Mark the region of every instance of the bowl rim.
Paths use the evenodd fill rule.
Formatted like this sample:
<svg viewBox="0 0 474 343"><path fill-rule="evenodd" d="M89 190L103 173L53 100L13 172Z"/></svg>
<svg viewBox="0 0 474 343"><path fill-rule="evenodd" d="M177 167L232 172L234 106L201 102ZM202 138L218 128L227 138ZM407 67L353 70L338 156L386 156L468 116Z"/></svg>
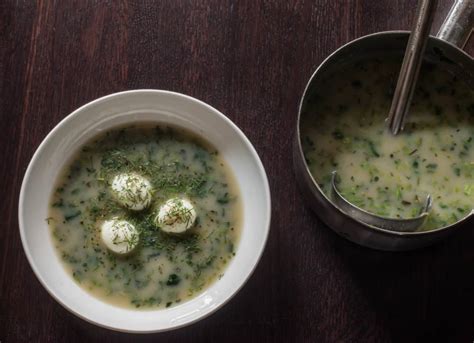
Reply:
<svg viewBox="0 0 474 343"><path fill-rule="evenodd" d="M263 164L255 148L247 137L239 127L225 115L218 110L206 103L191 96L177 92L167 90L155 89L133 89L109 94L90 101L74 110L67 115L56 124L43 139L36 149L29 162L22 181L18 203L18 219L20 235L22 246L30 266L39 282L52 298L68 311L78 317L94 325L111 330L120 332L141 334L162 332L174 330L191 325L213 314L231 300L242 288L247 282L253 274L262 257L269 236L271 220L271 196L268 178ZM201 106L221 119L237 134L241 142L246 147L255 163L263 182L264 197L266 201L265 212L264 236L258 247L257 257L254 261L251 269L247 271L246 277L241 280L239 285L233 292L223 296L223 300L214 307L208 308L196 317L182 323L170 325L164 328L152 328L144 330L127 329L127 328L108 325L85 316L72 308L58 296L53 291L46 282L43 277L30 252L26 238L24 218L25 214L24 209L25 195L28 182L31 177L33 167L36 163L41 152L44 150L47 143L62 127L79 115L85 110L100 103L109 101L119 97L136 95L137 94L153 94L170 95ZM188 300L191 301L197 298L193 298ZM202 134L194 132L199 135L203 135Z"/></svg>

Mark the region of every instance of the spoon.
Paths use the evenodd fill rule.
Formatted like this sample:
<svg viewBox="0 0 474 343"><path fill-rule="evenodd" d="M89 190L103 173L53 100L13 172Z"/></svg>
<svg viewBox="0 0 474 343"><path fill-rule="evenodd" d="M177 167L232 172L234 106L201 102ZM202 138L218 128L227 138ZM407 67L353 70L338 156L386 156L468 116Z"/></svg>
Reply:
<svg viewBox="0 0 474 343"><path fill-rule="evenodd" d="M335 204L349 215L367 224L393 231L406 232L415 231L425 223L432 206L432 199L431 195L427 195L424 205L421 208L418 216L406 219L385 217L376 215L358 207L346 200L339 191L336 186L337 171L332 171L331 184L332 192L331 196Z"/></svg>
<svg viewBox="0 0 474 343"><path fill-rule="evenodd" d="M387 120L390 131L396 136L403 129L406 116L408 112L416 85L426 46L436 6L436 0L420 0L419 2L415 25L410 35L404 57L393 98L391 106Z"/></svg>
<svg viewBox="0 0 474 343"><path fill-rule="evenodd" d="M389 129L393 135L397 135L403 129L405 120L409 109L418 77L436 6L436 0L420 0L418 6L415 24L409 38L393 98L387 121ZM336 179L337 173L333 170L331 180L332 198L337 206L353 217L367 224L394 231L406 232L415 231L425 223L432 206L432 196L428 195L417 217L407 219L383 217L366 211L353 204L346 200L338 190L336 186Z"/></svg>

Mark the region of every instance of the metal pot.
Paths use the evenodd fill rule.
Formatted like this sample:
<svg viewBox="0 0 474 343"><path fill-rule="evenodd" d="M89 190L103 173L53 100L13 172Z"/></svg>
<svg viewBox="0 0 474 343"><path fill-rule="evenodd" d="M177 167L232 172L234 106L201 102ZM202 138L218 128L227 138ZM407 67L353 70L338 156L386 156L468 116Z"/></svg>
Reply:
<svg viewBox="0 0 474 343"><path fill-rule="evenodd" d="M341 47L324 60L311 77L306 87L302 98L299 107L293 153L295 174L303 196L310 206L323 221L338 234L358 244L375 249L394 251L409 250L433 244L457 230L474 222L474 211L462 220L448 226L429 231L417 232L396 232L369 225L351 217L333 203L329 197L323 192L312 176L304 158L300 136L300 130L301 116L304 111L305 103L317 86L318 80L329 71L346 62L378 56L398 56L402 58L409 36L409 31L388 31L368 35L352 41ZM473 29L474 19L474 0L460 0L455 2L439 31L436 37L429 37L425 54L425 59L461 77L470 87L474 88L474 59L461 50Z"/></svg>

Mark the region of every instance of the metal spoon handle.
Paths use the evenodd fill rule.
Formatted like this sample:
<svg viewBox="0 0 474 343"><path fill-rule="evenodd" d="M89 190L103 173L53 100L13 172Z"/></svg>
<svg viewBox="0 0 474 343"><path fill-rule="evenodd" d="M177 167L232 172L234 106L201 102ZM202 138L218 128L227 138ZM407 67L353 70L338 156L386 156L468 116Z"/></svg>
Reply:
<svg viewBox="0 0 474 343"><path fill-rule="evenodd" d="M462 49L465 45L474 27L474 0L456 0L449 12L438 32L436 37L447 41L454 45L458 46Z"/></svg>
<svg viewBox="0 0 474 343"><path fill-rule="evenodd" d="M418 5L415 24L409 38L398 80L388 117L388 125L391 132L395 135L399 133L403 128L405 119L411 102L423 56L432 23L437 1L435 0L420 0Z"/></svg>

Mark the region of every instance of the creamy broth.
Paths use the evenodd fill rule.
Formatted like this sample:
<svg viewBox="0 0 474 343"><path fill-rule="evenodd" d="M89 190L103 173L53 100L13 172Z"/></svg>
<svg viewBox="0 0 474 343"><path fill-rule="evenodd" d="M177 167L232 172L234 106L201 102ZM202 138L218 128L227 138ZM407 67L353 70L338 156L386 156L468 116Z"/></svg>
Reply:
<svg viewBox="0 0 474 343"><path fill-rule="evenodd" d="M155 127L146 124L135 127L127 127L111 130L84 145L64 170L52 195L48 221L56 249L67 270L83 288L103 300L118 306L138 308L160 308L172 306L198 295L223 274L226 266L235 254L239 238L242 215L239 190L231 172L217 150L205 141L182 129L161 126ZM112 179L119 173L135 173L148 179L153 188L151 204L143 210L131 211L120 204L111 192ZM193 226L185 232L179 234L164 232L155 221L159 209L169 198L184 197L194 206L197 217ZM109 251L101 239L100 229L104 222L113 218L125 220L137 229L137 246L131 253L121 256Z"/></svg>
<svg viewBox="0 0 474 343"><path fill-rule="evenodd" d="M427 194L431 194L433 198L433 208L422 230L436 229L455 222L469 214L473 207L474 197L474 91L463 81L431 64L424 64L404 130L397 137L389 133L385 123L400 66L399 62L373 59L369 61L360 61L346 66L324 78L317 88L317 93L311 95L305 107L301 123L301 136L304 154L311 173L326 195L330 192L331 171L336 170L340 176L338 187L342 194L352 203L369 211L386 217L409 218L418 214Z"/></svg>

